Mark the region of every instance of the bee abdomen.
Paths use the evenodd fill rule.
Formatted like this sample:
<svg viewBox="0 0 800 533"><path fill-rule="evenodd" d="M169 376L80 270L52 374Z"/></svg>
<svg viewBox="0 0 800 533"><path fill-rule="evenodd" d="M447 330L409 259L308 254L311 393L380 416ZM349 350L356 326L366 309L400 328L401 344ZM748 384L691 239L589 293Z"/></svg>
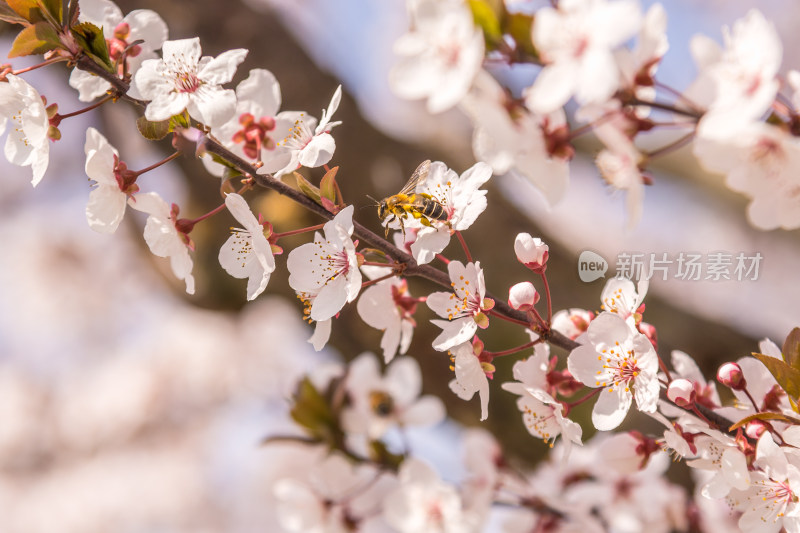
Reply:
<svg viewBox="0 0 800 533"><path fill-rule="evenodd" d="M438 202L434 200L425 198L423 201L423 206L422 213L430 219L435 220L442 221L447 220L448 216L443 206Z"/></svg>

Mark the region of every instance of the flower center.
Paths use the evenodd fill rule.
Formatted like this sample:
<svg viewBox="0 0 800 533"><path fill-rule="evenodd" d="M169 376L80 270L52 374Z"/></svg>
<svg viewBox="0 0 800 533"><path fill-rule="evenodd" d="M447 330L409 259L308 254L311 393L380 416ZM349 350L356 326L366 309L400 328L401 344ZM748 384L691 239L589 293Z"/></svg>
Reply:
<svg viewBox="0 0 800 533"><path fill-rule="evenodd" d="M243 144L243 150L245 155L251 159L258 159L262 149L273 150L276 145L274 140L269 136L269 132L275 129L276 123L274 117L263 116L257 122L251 113L245 113L240 116L239 121L242 128L235 133L232 138L233 142L237 144Z"/></svg>
<svg viewBox="0 0 800 533"><path fill-rule="evenodd" d="M278 146L283 146L291 150L302 150L313 138L313 133L306 123L304 119L305 114L301 114L299 118L295 121L294 125L290 130L288 134L283 140L278 143Z"/></svg>
<svg viewBox="0 0 800 533"><path fill-rule="evenodd" d="M624 385L626 392L630 392L630 384L640 373L640 369L633 349L626 350L621 347L619 342L616 342L615 346L610 348L605 348L601 350L602 355L598 356L598 360L606 359L603 365L603 370L598 370L596 374L606 374L610 380L610 384L608 381L596 382L596 386L608 387L609 391L613 391L614 385Z"/></svg>
<svg viewBox="0 0 800 533"><path fill-rule="evenodd" d="M369 396L370 408L377 416L383 417L387 417L391 415L394 409L394 402L392 397L384 391L375 390L370 392Z"/></svg>
<svg viewBox="0 0 800 533"><path fill-rule="evenodd" d="M252 235L249 231L244 229L231 227L230 230L235 239L232 242L232 249L236 254L237 261L240 261L243 269L253 256L252 241L253 243Z"/></svg>
<svg viewBox="0 0 800 533"><path fill-rule="evenodd" d="M448 320L452 320L466 316L474 316L482 311L481 307L482 299L477 290L471 290L470 284L470 280L465 279L464 276L460 276L458 284L451 282L451 286L453 287L454 293L450 295L450 307L446 308Z"/></svg>

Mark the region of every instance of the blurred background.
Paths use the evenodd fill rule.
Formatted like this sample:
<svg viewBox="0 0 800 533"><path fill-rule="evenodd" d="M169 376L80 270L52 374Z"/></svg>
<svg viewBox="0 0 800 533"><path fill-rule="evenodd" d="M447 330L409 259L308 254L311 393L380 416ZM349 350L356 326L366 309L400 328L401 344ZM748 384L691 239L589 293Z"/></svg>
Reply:
<svg viewBox="0 0 800 533"><path fill-rule="evenodd" d="M329 348L317 354L306 341L313 330L300 320L301 307L287 285L284 254L265 294L245 306L245 282L228 277L216 261L230 222L198 225L194 232L197 295L187 296L164 260L151 256L141 237L143 220L131 212L115 236L99 235L88 228L83 214L89 190L84 173L83 133L90 124L104 131L132 169L142 168L165 156L170 146L144 142L135 130L130 110L119 104L63 123L63 140L52 146L49 172L34 192L29 185L29 171L0 161L0 232L3 249L0 268L0 532L134 532L277 531L270 490L279 462L272 451L259 446L261 438L290 430L285 399L298 376L329 361L348 360L379 345L380 333L364 325L351 305L337 318ZM741 252L763 255L759 280L722 282L652 281L644 319L657 327L662 358L676 348L691 354L709 377L721 362L749 354L765 336L779 343L800 320L800 284L794 282L800 258L798 231L759 232L746 223L746 200L724 188L722 177L703 173L687 148L660 160L646 198L643 221L632 232L624 229L624 198L607 189L591 163L599 145L586 139L572 165L568 198L550 210L527 184L513 178L495 177L489 184L489 208L465 236L476 258L483 258L489 290L503 300L510 285L528 277L513 255L513 237L523 231L543 238L552 247L548 272L556 310L574 306L597 311L603 282L582 283L577 276L577 253L590 248L613 262L618 253ZM334 119L344 121L334 132L339 179L347 201L357 205L357 219L377 231L379 224L368 195L379 198L395 193L422 159L442 160L459 173L473 164L469 123L457 110L431 117L420 102L400 101L389 92L386 74L393 63L392 42L408 29L402 0L260 0L217 2L211 0L119 1L123 13L140 7L156 10L168 23L171 39L200 36L205 56L240 47L251 50L235 81L257 66L271 70L282 84L283 110L306 110L317 117L340 82L346 94ZM688 46L690 36L700 31L721 42L721 28L757 5L777 26L784 40L784 66L797 68L799 6L795 2L709 1L666 1L670 46L658 77L679 90L688 87L695 73ZM216 179L206 174L201 163L183 158L176 164L144 175L142 185L181 205L181 215L198 216L221 203ZM410 354L422 365L426 391L442 397L452 418L465 425L479 425L477 400L462 402L447 390L449 359L429 347L439 330L427 323L432 314L422 306ZM512 396L494 387L486 427L502 440L519 464L534 464L548 448L525 432ZM430 457L446 480L458 478L457 460L446 451L458 445L460 428L450 425L411 434L412 449ZM252 202L281 232L321 222L276 195L261 192ZM83 107L66 85L67 70L59 67L25 76L64 113ZM524 334L495 320L484 338L489 350L501 350L525 342ZM437 288L412 279L411 293L421 296ZM509 379L512 363L499 364L496 383ZM449 256L462 260L461 251L451 246ZM3 46L9 48L9 29L5 27ZM301 235L285 249L305 242Z"/></svg>

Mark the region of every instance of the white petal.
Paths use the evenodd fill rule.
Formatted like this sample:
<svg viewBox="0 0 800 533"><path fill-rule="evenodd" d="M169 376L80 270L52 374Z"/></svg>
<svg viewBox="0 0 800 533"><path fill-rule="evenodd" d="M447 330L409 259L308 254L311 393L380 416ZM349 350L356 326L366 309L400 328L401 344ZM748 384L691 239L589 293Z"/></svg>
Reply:
<svg viewBox="0 0 800 533"><path fill-rule="evenodd" d="M301 165L310 168L315 168L328 163L332 157L336 147L334 138L328 133L323 133L315 136L311 140L298 154L298 160Z"/></svg>
<svg viewBox="0 0 800 533"><path fill-rule="evenodd" d="M214 85L220 85L231 81L240 63L244 61L248 53L247 49L233 49L225 52L205 63L198 71L198 77L202 80Z"/></svg>
<svg viewBox="0 0 800 533"><path fill-rule="evenodd" d="M624 419L629 409L632 402L632 396L630 392L626 392L623 386L615 386L612 392L608 389L603 389L594 407L592 414L592 420L593 424L598 430L605 431L615 429Z"/></svg>
<svg viewBox="0 0 800 533"><path fill-rule="evenodd" d="M328 320L316 322L315 330L314 333L308 342L311 343L316 351L320 351L327 343L330 337L332 324L332 320Z"/></svg>
<svg viewBox="0 0 800 533"><path fill-rule="evenodd" d="M115 184L108 186L100 186L91 191L86 209L86 215L89 226L95 231L102 233L111 233L115 232L123 218L126 206L127 197Z"/></svg>

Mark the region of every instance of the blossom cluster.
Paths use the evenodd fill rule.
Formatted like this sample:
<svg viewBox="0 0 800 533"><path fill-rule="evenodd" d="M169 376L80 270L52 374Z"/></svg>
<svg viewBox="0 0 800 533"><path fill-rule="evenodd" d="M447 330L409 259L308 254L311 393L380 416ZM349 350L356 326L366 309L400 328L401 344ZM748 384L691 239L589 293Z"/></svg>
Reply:
<svg viewBox="0 0 800 533"><path fill-rule="evenodd" d="M389 79L396 94L407 99L427 99L427 109L434 114L458 106L473 123L473 150L475 157L490 164L495 173L519 175L530 181L551 205L562 199L568 188L572 140L592 129L604 146L595 159L600 176L614 189L626 191L629 226L635 226L641 217L644 186L654 182L646 167L652 160L692 141L694 154L707 170L726 175L725 185L749 198L748 217L754 226L763 229L800 227L800 192L797 121L800 99L800 72L791 69L785 77L781 76L782 45L774 25L755 8L723 32L723 46L700 34L692 38L690 45L698 70L697 80L682 94L657 79L657 69L668 48L666 10L657 2L644 13L637 0L569 0L532 10L527 2L408 0L411 30L397 41L395 51L398 57ZM646 152L635 143L638 136L666 123L682 131L682 135L663 147ZM541 68L535 78L513 67L529 62ZM565 105L574 101L577 109L569 126L565 118Z"/></svg>
<svg viewBox="0 0 800 533"><path fill-rule="evenodd" d="M84 138L85 173L93 183L86 208L87 225L101 233L116 233L129 208L147 214L142 235L153 255L168 258L173 274L194 294L192 230L226 210L238 223L218 252L219 265L234 278L247 279L246 298L253 301L267 290L286 236L313 232L313 238L287 253L288 284L302 303L305 320L316 325L309 341L318 352L329 342L335 318L353 307L367 325L382 332L381 357L363 353L346 366L325 367L298 381L289 406L297 434L272 436L267 443L286 442L302 466L271 487L286 531L479 531L497 503L518 511L505 530L671 531L701 529L719 520L715 505L725 499L743 531L800 531L800 408L800 327L790 333L781 347L765 339L758 354L722 365L716 378L737 400L727 407L690 355L675 350L668 365L659 351L656 326L643 321L648 282L613 277L604 287L596 311L573 308L555 311L547 272L551 249L542 239L523 232L505 244L505 259L516 258L527 278L507 287L506 302L491 294L484 269L493 265L474 258L464 235L487 209L487 185L493 174L514 173L529 177L551 203L564 196L577 128L568 127L564 105L574 98L577 120L592 128L606 147L596 157L601 174L613 187L627 191L630 222L640 218L646 162L658 154L639 151L635 136L656 126L648 113L670 112L704 166L726 173L728 186L751 197L750 220L761 228L800 226L794 158L798 97L780 99L778 73L781 47L772 24L754 10L727 31L724 48L697 37L694 48L703 61L697 83L673 105L661 102L654 71L667 48L664 10L657 3L643 15L636 0L563 0L539 9L531 20L503 5L500 17L481 1L417 0L408 3L413 27L396 45L399 61L390 80L397 91L408 98L426 98L431 113L459 105L475 123L473 146L478 162L460 174L440 161L422 163L404 191L378 202L379 218L396 237L394 245L358 224L336 181L334 116L343 96L339 87L318 120L303 111L281 111L281 88L271 72L255 68L235 89L227 87L248 52L241 48L203 57L199 38L169 40L167 26L153 11L137 10L125 16L110 0L82 0L80 9L67 14L47 2L13 3L0 17L23 26L11 54L47 53L42 67L61 60L75 67L68 81L90 108L126 99L141 107L140 132L152 141L170 136L177 152L152 166L134 172L99 130L89 127ZM465 475L460 486L445 480L414 453L406 439L409 428L434 426L446 417L443 401L422 394L422 372L409 353L422 302L432 311L437 334L429 346L451 370L448 388L463 401L478 397L481 421L490 416L490 396L499 389L513 394L526 432L558 451L532 475L520 473L508 463L499 443L483 431L465 437ZM11 163L31 167L35 187L47 171L50 142L60 139L59 124L76 113L62 115L10 66L0 82L0 130L9 129L5 153ZM220 177L220 206L195 218L180 217L181 208L149 190L141 176L187 151L202 158L210 173ZM246 199L256 186L277 190L326 220L320 225L279 232ZM539 76L516 98L483 67L497 58L540 64ZM590 430L615 431L635 413L664 425L656 435L634 431L584 440L584 422L572 417L575 407L593 401ZM691 502L685 490L663 478L670 454L694 469L698 490ZM485 331L501 320L519 326L523 343L502 349L487 349ZM408 278L423 277L443 288L412 297ZM531 25L528 32L504 32L501 22L513 18ZM497 368L507 361L514 379L493 387ZM450 241L457 241L465 261L448 258ZM791 72L788 82L800 92L800 73ZM277 179L293 175L296 189ZM567 351L563 358L551 353L551 345ZM633 49L622 46L637 35Z"/></svg>

